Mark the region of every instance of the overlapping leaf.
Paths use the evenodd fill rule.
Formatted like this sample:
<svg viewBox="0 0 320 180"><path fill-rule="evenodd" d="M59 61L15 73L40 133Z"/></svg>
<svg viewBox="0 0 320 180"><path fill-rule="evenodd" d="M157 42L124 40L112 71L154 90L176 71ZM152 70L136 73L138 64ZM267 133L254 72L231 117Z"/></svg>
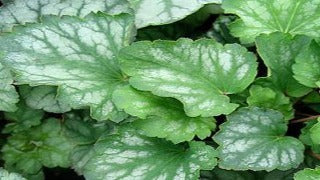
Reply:
<svg viewBox="0 0 320 180"><path fill-rule="evenodd" d="M303 144L298 140L292 137L284 136L287 130L287 126L281 113L276 111L254 107L250 108L242 108L235 112L229 116L227 122L220 126L220 131L214 136L214 140L220 145L218 149L220 160L219 167L224 169L243 170L256 170L254 171L265 170L270 171L276 169L283 170L287 170L291 168L295 168L302 162L304 158L303 154L304 150Z"/></svg>
<svg viewBox="0 0 320 180"><path fill-rule="evenodd" d="M241 38L245 42L253 42L258 35L264 33L268 34L274 32L279 32L288 33L294 35L301 34L313 37L319 37L320 33L320 17L318 13L320 9L320 0L223 0L223 7L226 13L232 13L240 16L241 20L237 21L230 26L232 33L236 36Z"/></svg>
<svg viewBox="0 0 320 180"><path fill-rule="evenodd" d="M158 25L171 23L180 20L198 10L204 5L208 3L221 3L221 0L189 0L188 3L180 0L128 0L131 4L136 13L135 12L136 18L136 24L138 28L145 27L151 25Z"/></svg>
<svg viewBox="0 0 320 180"><path fill-rule="evenodd" d="M143 180L158 179L182 179L191 180L199 178L199 170L211 170L216 164L216 151L211 147L206 145L202 142L189 142L187 146L181 145L175 145L170 142L161 139L145 137L128 128L122 128L116 134L102 138L95 144L94 150L94 155L85 167L84 175L86 179L90 180L117 179L135 179L135 178Z"/></svg>
<svg viewBox="0 0 320 180"><path fill-rule="evenodd" d="M25 101L27 105L35 109L42 109L47 112L58 113L63 113L71 110L70 106L67 104L60 101L57 97L57 88L53 86L42 86L32 87L28 86L24 85L26 86L20 86L20 93L22 97Z"/></svg>
<svg viewBox="0 0 320 180"><path fill-rule="evenodd" d="M119 14L123 12L130 12L129 5L126 0L80 0L76 1L72 0L13 0L15 1L5 3L5 5L0 8L0 32L6 31L10 31L13 26L19 24L24 24L28 22L39 22L39 21L43 15L57 15L61 16L65 15L85 17L87 15L91 12L97 12L99 11L106 12L109 14Z"/></svg>
<svg viewBox="0 0 320 180"><path fill-rule="evenodd" d="M15 105L19 100L19 96L15 89L16 88L12 85L13 81L12 76L9 70L7 69L0 63L0 110L3 111L9 111L13 112L13 111L17 110L17 106ZM1 59L1 55L0 57Z"/></svg>
<svg viewBox="0 0 320 180"><path fill-rule="evenodd" d="M23 174L32 175L38 174L42 166L51 167L67 167L71 164L68 159L73 146L64 136L62 132L62 126L58 119L48 119L40 125L18 133L12 134L8 139L7 144L3 146L2 151L5 162L5 166L20 172Z"/></svg>
<svg viewBox="0 0 320 180"><path fill-rule="evenodd" d="M61 19L54 16L44 17L41 24L31 24L26 27L22 27L16 28L14 33L9 33L0 37L0 45L5 54L3 60L7 66L14 70L18 75L16 79L19 84L43 85L56 85L60 86L58 91L59 97L62 103L70 104L73 108L80 108L84 106L90 106L92 115L95 119L104 120L109 118L115 121L123 119L124 113L118 112L111 101L112 92L121 84L125 82L125 77L121 72L118 66L117 56L119 49L129 44L133 33L133 20L130 15L125 14L112 16L100 13L96 14L91 14L82 19L75 17L66 16Z"/></svg>
<svg viewBox="0 0 320 180"><path fill-rule="evenodd" d="M133 125L138 128L143 130L146 135L153 137L165 138L174 142L175 143L192 140L196 134L201 140L207 137L211 134L211 130L215 129L215 119L211 117L207 118L197 117L192 118L185 115L182 104L174 99L158 97L151 94L152 93L138 91L128 86L117 90L113 95L113 100L119 109L124 109L124 111L131 115L141 118L133 122Z"/></svg>
<svg viewBox="0 0 320 180"><path fill-rule="evenodd" d="M269 69L270 78L276 86L278 88L284 93L294 97L299 97L304 95L310 91L310 89L297 82L293 77L292 66L294 63L296 58L300 52L308 46L310 42L310 38L305 36L293 36L289 34L279 33L271 33L273 34L259 36L256 40L257 49L264 62Z"/></svg>
<svg viewBox="0 0 320 180"><path fill-rule="evenodd" d="M300 82L302 84L308 87L313 87L311 88L320 87L320 47L318 43L314 41L313 41L308 48L304 49L299 55L296 59L296 63L293 66L294 78Z"/></svg>
<svg viewBox="0 0 320 180"><path fill-rule="evenodd" d="M212 40L203 39L196 41L192 41L188 39L181 39L175 42L171 41L139 42L135 43L121 51L120 56L122 69L131 77L129 81L131 85L140 90L149 91L156 95L166 97L172 97L181 101L188 116L194 117L200 115L205 117L231 113L238 105L229 102L229 98L225 95L240 92L246 88L253 80L256 74L257 63L253 54L248 52L245 48L235 44L223 46Z"/></svg>

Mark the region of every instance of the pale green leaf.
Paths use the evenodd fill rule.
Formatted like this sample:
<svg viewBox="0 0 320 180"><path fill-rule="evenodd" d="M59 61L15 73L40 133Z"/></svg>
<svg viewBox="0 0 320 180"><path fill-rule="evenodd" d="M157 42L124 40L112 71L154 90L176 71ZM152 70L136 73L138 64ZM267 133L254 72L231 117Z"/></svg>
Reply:
<svg viewBox="0 0 320 180"><path fill-rule="evenodd" d="M5 117L5 119L10 121L12 122L7 123L5 127L2 132L6 133L17 132L18 132L29 129L30 127L39 125L45 113L41 110L36 110L29 107L23 102L18 103L18 110L14 112L8 112L4 113Z"/></svg>
<svg viewBox="0 0 320 180"><path fill-rule="evenodd" d="M316 118L313 120L311 120L307 122L306 123L305 128L304 126L301 130L301 134L299 135L299 139L306 145L311 147L311 150L315 153L320 153L320 144L318 143L314 143L311 137L311 133L310 129L317 123Z"/></svg>
<svg viewBox="0 0 320 180"><path fill-rule="evenodd" d="M214 140L219 144L218 150L220 159L219 166L224 169L243 170L255 170L253 171L265 170L270 171L276 169L283 170L287 170L291 168L296 168L303 161L304 145L298 140L292 137L284 136L287 130L287 126L282 114L280 112L272 110L253 107L250 108L242 108L227 117L227 122L220 126L220 131L214 136Z"/></svg>
<svg viewBox="0 0 320 180"><path fill-rule="evenodd" d="M2 157L5 162L5 166L12 168L24 174L36 174L40 171L42 166L45 166L51 168L59 166L60 167L68 167L70 164L69 158L69 154L74 146L64 137L62 130L62 124L56 119L48 119L40 125L21 132L12 134L8 139L6 144L2 148L3 157Z"/></svg>
<svg viewBox="0 0 320 180"><path fill-rule="evenodd" d="M165 179L177 179L194 180L199 178L199 170L209 170L213 169L217 162L216 159L216 152L212 147L208 146L203 142L198 142L192 141L185 145L175 145L172 143L161 139L146 137L141 135L129 128L121 128L118 133L102 138L96 143L94 148L95 152L94 156L89 161L85 168L84 175L87 180L101 180L106 179L110 180L117 179L138 179L142 180Z"/></svg>
<svg viewBox="0 0 320 180"><path fill-rule="evenodd" d="M87 15L91 12L96 12L100 11L105 12L109 14L119 14L123 12L130 12L129 3L125 0L62 0L15 0L11 2L7 2L4 6L0 8L0 32L6 31L10 31L14 25L20 24L24 24L28 22L39 22L39 21L43 15L57 15L61 16L65 15L85 17Z"/></svg>
<svg viewBox="0 0 320 180"><path fill-rule="evenodd" d="M19 87L20 93L22 97L25 101L27 105L35 109L42 109L47 112L58 113L63 113L71 110L70 106L67 104L61 102L57 97L57 87L51 86L40 86L32 87L25 85L26 86L21 86Z"/></svg>
<svg viewBox="0 0 320 180"><path fill-rule="evenodd" d="M289 120L293 118L294 117L294 113L292 105L289 98L285 96L282 92L274 90L274 89L257 85L252 85L249 91L250 95L247 99L247 101L248 105L253 106L272 109L280 111L284 116L285 120Z"/></svg>
<svg viewBox="0 0 320 180"><path fill-rule="evenodd" d="M320 16L317 15L320 10L320 0L223 0L222 7L224 8L226 13L230 13L238 15L241 19L230 25L232 33L236 36L241 38L245 43L252 42L260 34L268 34L274 32L282 32L294 35L301 34L313 37L319 37L320 33Z"/></svg>
<svg viewBox="0 0 320 180"><path fill-rule="evenodd" d="M121 48L129 44L134 33L133 20L130 15L123 14L114 16L106 15L102 13L91 14L82 19L75 17L65 16L61 19L57 17L53 16L44 17L42 24L31 24L26 27L20 27L16 28L14 33L3 34L0 38L0 42L1 50L5 52L3 60L7 66L14 70L18 74L16 78L18 84L43 85L50 85L59 86L58 93L61 103L65 104L69 104L74 108L81 108L85 106L90 106L92 117L99 120L111 119L117 121L123 119L125 113L117 111L111 100L111 97L114 90L126 81L126 77L121 73L116 56Z"/></svg>
<svg viewBox="0 0 320 180"><path fill-rule="evenodd" d="M10 71L7 69L0 63L0 110L3 111L7 111L12 112L16 110L17 110L17 106L15 104L19 101L19 97L17 92L16 91L14 86L12 85L13 81Z"/></svg>
<svg viewBox="0 0 320 180"><path fill-rule="evenodd" d="M225 95L241 92L255 79L257 65L255 56L239 45L234 44L223 46L214 40L204 39L194 41L187 39L180 39L175 42L171 41L137 42L128 47L124 48L120 53L121 65L124 72L131 76L129 83L139 90L150 91L154 94L159 96L176 98L184 104L184 108L188 116L193 117L201 115L205 117L231 113L238 105L229 102L229 98Z"/></svg>
<svg viewBox="0 0 320 180"><path fill-rule="evenodd" d="M27 180L19 174L15 173L11 173L6 170L2 168L0 168L0 179L3 180Z"/></svg>
<svg viewBox="0 0 320 180"><path fill-rule="evenodd" d="M307 168L296 173L294 177L294 180L319 180L320 178L320 167L318 167L314 169Z"/></svg>
<svg viewBox="0 0 320 180"><path fill-rule="evenodd" d="M128 0L132 6L135 11L136 19L136 24L138 28L145 27L151 25L157 25L168 24L182 19L196 11L202 7L206 4L211 3L221 3L221 0L189 0L187 3L183 1L179 0Z"/></svg>
<svg viewBox="0 0 320 180"><path fill-rule="evenodd" d="M141 118L133 122L133 126L142 130L147 136L165 138L176 143L193 140L194 136L198 136L201 139L208 137L215 128L215 119L211 117L207 118L195 117L194 118L186 116L181 103L175 99L158 97L151 94L152 93L138 91L128 86L117 90L113 93L113 101L119 109L122 109L129 114Z"/></svg>
<svg viewBox="0 0 320 180"><path fill-rule="evenodd" d="M286 94L295 97L299 97L304 95L310 91L310 89L297 82L293 77L292 66L295 59L302 50L308 46L310 42L310 38L303 36L293 36L289 34L279 33L271 33L273 34L259 36L256 40L257 49L264 62L269 69L270 78L276 86Z"/></svg>
<svg viewBox="0 0 320 180"><path fill-rule="evenodd" d="M294 78L304 85L313 88L320 87L320 47L318 43L314 41L313 41L308 48L304 49L298 56L296 59L296 63L293 66Z"/></svg>

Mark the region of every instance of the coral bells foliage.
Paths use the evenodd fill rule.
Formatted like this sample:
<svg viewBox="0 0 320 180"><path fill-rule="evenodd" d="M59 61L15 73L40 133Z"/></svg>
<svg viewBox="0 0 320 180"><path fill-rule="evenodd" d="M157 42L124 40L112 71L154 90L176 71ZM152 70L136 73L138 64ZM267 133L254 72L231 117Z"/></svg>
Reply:
<svg viewBox="0 0 320 180"><path fill-rule="evenodd" d="M104 180L132 179L143 180L204 180L215 179L219 180L240 179L248 180L263 179L282 180L286 179L305 180L320 179L320 52L320 0L99 0L3 0L0 9L0 111L2 136L0 179L15 180L71 179Z"/></svg>

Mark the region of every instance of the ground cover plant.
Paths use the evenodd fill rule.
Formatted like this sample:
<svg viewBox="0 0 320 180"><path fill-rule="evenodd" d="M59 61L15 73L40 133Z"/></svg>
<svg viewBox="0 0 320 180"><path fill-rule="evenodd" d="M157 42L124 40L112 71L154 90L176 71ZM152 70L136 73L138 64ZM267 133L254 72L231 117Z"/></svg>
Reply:
<svg viewBox="0 0 320 180"><path fill-rule="evenodd" d="M315 180L320 179L320 31L320 0L103 0L2 0L0 11L0 76L1 158L0 179L9 180L76 179L99 180L154 180L216 180Z"/></svg>

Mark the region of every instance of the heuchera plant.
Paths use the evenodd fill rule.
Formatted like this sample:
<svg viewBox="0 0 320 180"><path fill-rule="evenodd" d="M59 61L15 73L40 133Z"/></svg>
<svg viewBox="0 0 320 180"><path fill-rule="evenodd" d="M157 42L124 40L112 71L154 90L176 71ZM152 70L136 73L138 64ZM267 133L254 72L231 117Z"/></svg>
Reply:
<svg viewBox="0 0 320 180"><path fill-rule="evenodd" d="M97 0L2 0L0 11L0 105L2 124L0 180L76 179L99 180L212 180L258 180L315 180L320 179L320 96L320 0Z"/></svg>

